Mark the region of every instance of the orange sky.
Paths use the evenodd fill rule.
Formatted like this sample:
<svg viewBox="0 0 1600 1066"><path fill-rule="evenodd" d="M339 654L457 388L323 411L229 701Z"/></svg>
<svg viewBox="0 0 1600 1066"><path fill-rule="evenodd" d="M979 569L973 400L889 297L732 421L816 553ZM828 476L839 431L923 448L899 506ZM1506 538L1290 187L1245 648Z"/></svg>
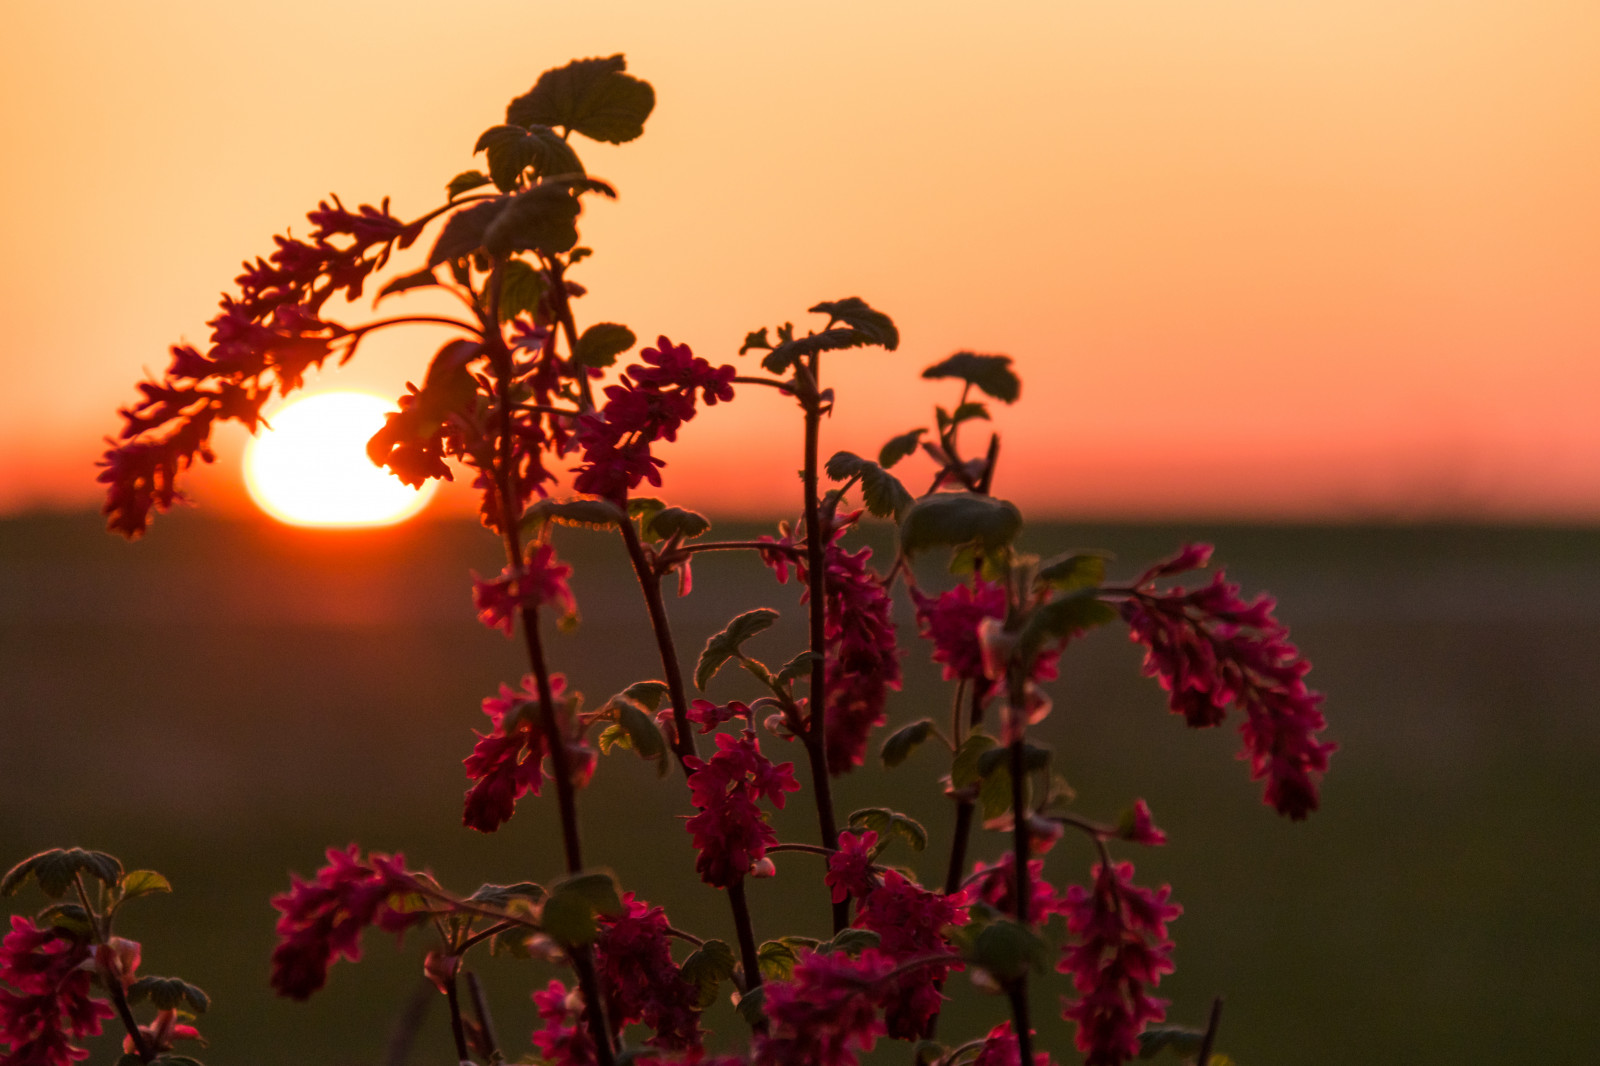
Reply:
<svg viewBox="0 0 1600 1066"><path fill-rule="evenodd" d="M621 51L660 98L642 141L583 151L592 171L617 183L623 198L586 214L583 316L685 341L714 361L730 360L747 329L804 316L811 302L857 294L896 317L902 350L837 356L827 368L842 399L824 448L873 452L885 437L921 424L946 391L917 380L919 369L961 347L1013 355L1024 380L1023 402L1003 414L1002 494L1057 514L1600 517L1600 5L1590 0L1409 0L963 3L403 2L148 0L25 5L0 39L5 154L0 236L8 267L0 294L0 509L95 504L92 463L143 369L161 370L172 341L196 341L237 268L331 191L353 204L392 195L395 213L411 217L439 203L443 181L472 165L471 143L546 66ZM798 461L799 422L777 396L755 395L696 420L673 451L680 502L712 511L787 503ZM420 373L436 336L375 346L330 382L395 391ZM243 431L224 440L223 470L197 488L202 503L229 507Z"/></svg>

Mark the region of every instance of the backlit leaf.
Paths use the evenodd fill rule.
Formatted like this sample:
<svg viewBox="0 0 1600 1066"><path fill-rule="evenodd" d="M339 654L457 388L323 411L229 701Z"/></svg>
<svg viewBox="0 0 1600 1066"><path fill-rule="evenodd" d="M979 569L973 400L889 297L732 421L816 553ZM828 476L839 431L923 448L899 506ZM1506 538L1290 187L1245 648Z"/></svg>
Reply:
<svg viewBox="0 0 1600 1066"><path fill-rule="evenodd" d="M967 382L992 397L1008 404L1016 402L1020 395L1020 380L1011 368L1012 359L1008 356L979 354L963 350L924 370L921 376L926 379L956 378Z"/></svg>
<svg viewBox="0 0 1600 1066"><path fill-rule="evenodd" d="M124 875L121 885L123 900L159 892L172 892L172 886L164 876L154 870L135 870Z"/></svg>
<svg viewBox="0 0 1600 1066"><path fill-rule="evenodd" d="M892 352L898 347L899 339L898 331L889 316L872 308L857 297L849 297L836 301L818 303L809 309L813 313L822 313L830 316L830 321L844 322L870 338L869 343L879 345Z"/></svg>
<svg viewBox="0 0 1600 1066"><path fill-rule="evenodd" d="M447 184L447 199L453 199L463 193L490 183L492 179L478 170L468 170L457 175Z"/></svg>
<svg viewBox="0 0 1600 1066"><path fill-rule="evenodd" d="M579 338L576 351L577 361L584 366L599 368L609 367L615 363L617 356L631 348L636 342L636 335L626 326L610 322L594 324L587 328Z"/></svg>
<svg viewBox="0 0 1600 1066"><path fill-rule="evenodd" d="M532 314L536 312L545 286L540 273L529 264L519 259L513 259L506 262L502 268L500 297L498 310L500 322L508 322L523 313Z"/></svg>
<svg viewBox="0 0 1600 1066"><path fill-rule="evenodd" d="M74 885L79 875L86 874L99 880L109 888L116 885L123 873L120 862L109 854L77 848L45 850L17 864L0 879L0 896L14 895L30 878L35 879L44 893L52 899L59 899Z"/></svg>
<svg viewBox="0 0 1600 1066"><path fill-rule="evenodd" d="M920 437L926 432L926 428L918 428L890 439L881 449L877 462L887 470L916 450Z"/></svg>
<svg viewBox="0 0 1600 1066"><path fill-rule="evenodd" d="M731 979L736 969L735 957L730 946L721 940L712 939L706 941L687 957L680 969L684 978L697 988L697 1006L702 1010L716 1002L718 985L723 981Z"/></svg>
<svg viewBox="0 0 1600 1066"><path fill-rule="evenodd" d="M490 224L507 205L507 198L499 197L476 203L449 216L430 254L428 262L429 267L470 255L483 247L485 234Z"/></svg>
<svg viewBox="0 0 1600 1066"><path fill-rule="evenodd" d="M421 287L436 286L440 283L435 276L433 267L427 267L411 273L391 280L380 289L376 299L380 300L385 296Z"/></svg>
<svg viewBox="0 0 1600 1066"><path fill-rule="evenodd" d="M725 629L710 638L701 654L696 670L695 679L696 687L703 691L707 683L727 660L739 654L740 647L747 640L772 626L779 617L778 612L769 608L758 608L734 618Z"/></svg>
<svg viewBox="0 0 1600 1066"><path fill-rule="evenodd" d="M1070 554L1057 558L1043 565L1035 575L1035 584L1065 592L1100 585L1104 580L1106 563L1109 557L1107 553L1093 552Z"/></svg>
<svg viewBox="0 0 1600 1066"><path fill-rule="evenodd" d="M571 184L564 182L543 182L508 197L482 231L482 245L491 255L503 256L520 251L536 251L548 255L564 252L576 245L578 238L576 224L580 206Z"/></svg>
<svg viewBox="0 0 1600 1066"><path fill-rule="evenodd" d="M507 123L527 127L538 125L568 128L595 140L610 143L624 143L642 135L644 123L654 108L655 94L650 84L625 73L625 58L620 54L605 58L582 59L543 73L529 92L513 100L507 108Z"/></svg>
<svg viewBox="0 0 1600 1066"><path fill-rule="evenodd" d="M894 767L903 763L913 750L927 740L934 733L934 722L930 719L922 719L900 729L886 739L881 748L881 759L886 767Z"/></svg>
<svg viewBox="0 0 1600 1066"><path fill-rule="evenodd" d="M975 544L988 552L1006 548L1022 529L1021 512L1010 502L991 496L973 493L941 493L917 499L907 510L900 524L901 553L909 557L930 547Z"/></svg>
<svg viewBox="0 0 1600 1066"><path fill-rule="evenodd" d="M681 508L669 506L654 512L645 524L644 534L648 539L657 540L677 537L686 539L701 536L712 528L710 521L697 512Z"/></svg>

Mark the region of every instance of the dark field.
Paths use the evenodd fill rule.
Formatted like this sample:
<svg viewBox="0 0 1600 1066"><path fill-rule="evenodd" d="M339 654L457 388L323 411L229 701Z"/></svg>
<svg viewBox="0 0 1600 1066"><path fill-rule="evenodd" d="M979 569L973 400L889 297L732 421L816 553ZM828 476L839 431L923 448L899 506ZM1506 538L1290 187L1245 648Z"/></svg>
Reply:
<svg viewBox="0 0 1600 1066"><path fill-rule="evenodd" d="M1174 1022L1199 1024L1214 993L1227 995L1220 1046L1244 1066L1276 1064L1579 1063L1594 1057L1600 868L1600 532L1466 527L1038 527L1027 536L1034 551L1096 546L1117 551L1121 578L1188 539L1208 539L1245 591L1272 590L1314 668L1339 751L1312 819L1292 825L1262 806L1229 729L1195 734L1170 715L1122 630L1099 631L1067 652L1053 715L1041 727L1087 816L1108 819L1142 795L1173 842L1154 852L1123 848L1146 884L1168 882L1187 912L1175 925L1178 971L1162 984ZM265 985L274 916L266 899L318 865L327 844L401 851L454 887L552 877L560 870L552 800L527 799L501 833L486 838L460 827L461 768L484 697L524 672L515 645L473 621L467 570L498 571L494 538L467 522L354 533L313 533L178 514L133 546L102 533L93 517L15 519L0 523L0 867L45 847L80 844L168 874L178 891L129 907L125 931L144 942L144 971L183 976L211 992L209 1064L376 1064L418 977L425 936L395 945L371 934L363 964L336 966L329 989L305 1006L274 999ZM686 929L733 940L724 904L695 880L676 777L661 783L626 752L605 761L583 804L588 853ZM559 530L558 547L576 566L582 628L549 637L552 660L593 703L660 669L620 547L602 534ZM764 604L785 611L785 624L750 647L778 663L800 648L795 588L774 586L752 556L696 563L696 595L669 603L686 659L736 612ZM929 745L896 771L861 770L844 782L841 808L890 803L924 819L934 842L918 868L936 882L949 839L939 754ZM758 937L826 927L819 869L808 856L780 855L778 879L752 886ZM495 960L484 969L511 1057L528 1049L528 990L552 975L539 965ZM912 638L890 724L946 713L948 693ZM970 1013L949 1013L941 1034L959 1042L1002 1017L1000 1002L971 995L960 975L952 986ZM1033 993L1046 1045L1075 1062L1050 981ZM434 1005L411 1062L450 1061L442 1003ZM1086 878L1089 849L1069 836L1046 866L1056 883ZM814 820L802 793L779 824L787 839L812 839ZM1005 842L992 832L975 838L974 857L994 858ZM731 674L712 686L721 699L745 693ZM886 1045L881 1061L909 1062L906 1045ZM725 1007L712 1021L727 1032L739 1025ZM890 782L893 798L862 786Z"/></svg>

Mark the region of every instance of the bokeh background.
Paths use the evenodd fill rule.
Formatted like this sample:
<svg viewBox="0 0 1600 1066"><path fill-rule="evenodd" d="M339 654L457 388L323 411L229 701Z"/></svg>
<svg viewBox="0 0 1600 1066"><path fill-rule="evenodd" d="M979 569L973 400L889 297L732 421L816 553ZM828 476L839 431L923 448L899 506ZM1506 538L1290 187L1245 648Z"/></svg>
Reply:
<svg viewBox="0 0 1600 1066"><path fill-rule="evenodd" d="M841 401L824 446L868 453L947 397L915 373L960 347L1015 356L1024 400L999 414L1006 445L998 491L1025 505L1031 548L1107 547L1123 576L1188 539L1209 539L1246 590L1271 589L1313 664L1339 750L1319 814L1292 826L1262 808L1228 731L1185 731L1118 632L1097 633L1070 651L1046 732L1091 817L1146 797L1174 844L1136 860L1183 903L1172 1018L1198 1025L1213 994L1227 995L1222 1047L1242 1063L1588 1062L1597 949L1600 717L1600 418L1600 302L1600 7L1552 0L1367 3L672 4L150 3L25 5L0 41L4 109L0 402L0 862L74 842L168 873L179 889L128 914L151 972L181 974L214 993L207 1062L376 1063L418 979L419 938L397 951L378 939L309 1006L275 1001L265 989L274 893L334 844L401 850L457 887L546 875L557 866L551 812L532 804L493 839L460 828L458 803L479 700L521 672L514 646L472 620L467 572L498 570L494 543L451 500L405 528L321 533L273 525L250 513L238 483L239 434L194 484L202 508L165 518L136 546L99 531L91 465L135 381L177 340L204 341L216 291L329 192L414 215L430 208L509 98L568 57L624 53L660 100L642 141L584 154L624 195L585 216L584 321L615 320L728 361L746 331L852 293L895 315L903 349L829 364ZM790 511L799 423L775 397L752 396L698 418L672 453L671 497L728 522ZM725 909L691 880L679 814L647 769L609 761L589 797L592 849L684 925L727 936ZM559 545L577 564L583 628L554 640L561 665L593 700L656 672L621 553L604 537L572 532ZM671 605L690 651L741 608L775 605L789 626L763 638L780 662L798 639L798 606L750 559L702 565L695 596ZM380 344L320 383L397 393L434 347ZM488 974L506 1044L526 1048L528 967L494 964ZM890 776L939 841L947 819L928 750ZM949 697L914 646L894 721L942 714ZM788 861L754 899L779 925L811 904L785 895L806 870ZM1090 858L1070 840L1050 860L1059 880L1081 878ZM437 1006L412 1061L450 1053ZM976 1031L1001 1015L983 1000L945 1031Z"/></svg>

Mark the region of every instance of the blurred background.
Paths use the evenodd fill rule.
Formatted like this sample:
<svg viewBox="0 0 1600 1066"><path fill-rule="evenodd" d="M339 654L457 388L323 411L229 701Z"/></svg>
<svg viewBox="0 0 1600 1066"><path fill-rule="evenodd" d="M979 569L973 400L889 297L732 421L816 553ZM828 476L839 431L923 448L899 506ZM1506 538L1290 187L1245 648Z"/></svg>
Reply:
<svg viewBox="0 0 1600 1066"><path fill-rule="evenodd" d="M1233 579L1278 596L1340 744L1318 814L1292 826L1262 807L1231 730L1186 731L1120 631L1097 632L1069 651L1045 732L1089 817L1109 818L1142 795L1174 843L1135 858L1143 881L1174 885L1178 971L1161 986L1175 1022L1200 1025L1213 994L1227 996L1221 1047L1242 1064L1588 1062L1598 953L1600 646L1600 301L1600 8L1580 0L989 4L544 4L155 0L25 6L0 40L1 132L14 163L0 174L0 383L0 865L52 845L95 846L170 875L178 890L128 911L150 972L180 974L214 994L207 1062L375 1064L418 980L421 937L396 950L378 938L309 1005L276 1001L265 987L275 894L335 844L401 851L458 889L556 870L553 812L535 801L493 838L462 829L458 806L480 700L523 672L514 645L474 622L467 582L502 565L458 492L410 524L375 530L296 530L259 517L239 485L243 432L220 435L218 462L190 482L201 508L165 517L135 546L101 531L93 463L141 374L163 368L167 344L205 341L217 291L330 192L412 218L433 207L506 101L569 57L622 53L659 96L642 140L582 153L623 195L585 214L580 323L615 320L729 362L747 330L795 320L815 301L857 294L896 318L903 347L829 363L840 401L823 446L868 454L950 397L916 372L960 348L1014 356L1023 400L995 414L1006 444L997 491L1024 506L1031 549L1109 548L1122 578L1189 539L1213 540ZM790 510L800 427L780 397L751 396L704 413L673 448L666 495L738 535ZM585 802L595 856L688 927L727 937L725 908L696 882L673 791L628 756L607 761ZM585 621L575 635L552 635L557 662L593 701L657 671L624 559L607 537L561 530ZM687 656L740 609L770 604L786 616L761 647L782 662L799 642L798 605L752 558L698 562L696 595L670 604ZM310 384L398 395L440 341L394 336ZM759 934L827 919L794 884L811 872L793 855L754 894ZM526 963L487 969L505 1044L522 1050L533 1021ZM949 830L931 748L888 776L940 844ZM890 724L943 714L950 697L908 632L907 679ZM947 1035L977 1033L1003 1012L962 989ZM1052 878L1081 881L1091 858L1071 839L1050 856ZM451 1054L437 1004L412 1061ZM1039 992L1047 1042L1071 1062L1070 1039ZM842 803L881 802L855 774ZM787 835L812 831L803 805L781 822Z"/></svg>

